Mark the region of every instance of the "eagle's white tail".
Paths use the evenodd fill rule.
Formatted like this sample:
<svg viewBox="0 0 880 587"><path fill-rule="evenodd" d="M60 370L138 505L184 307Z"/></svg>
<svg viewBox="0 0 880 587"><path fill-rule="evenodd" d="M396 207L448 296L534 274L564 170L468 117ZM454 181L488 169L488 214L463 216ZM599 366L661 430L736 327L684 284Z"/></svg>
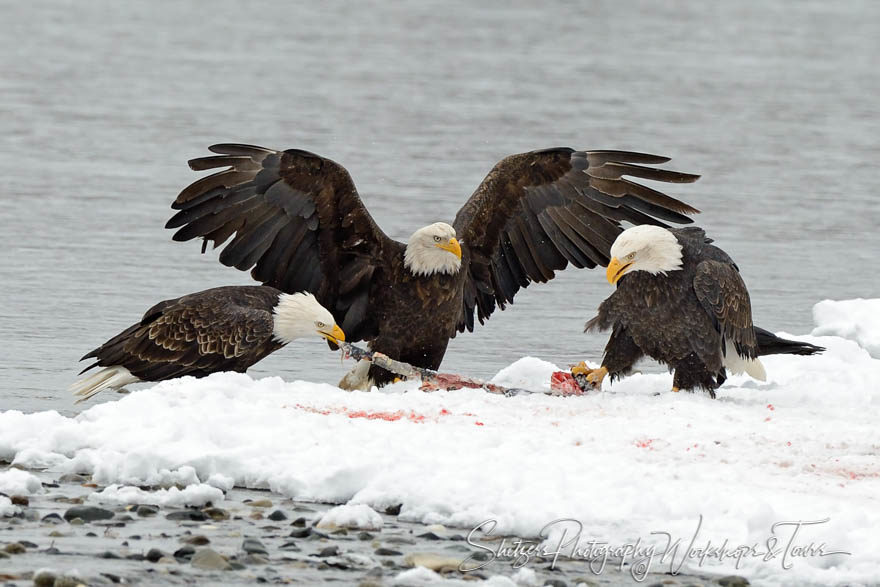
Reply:
<svg viewBox="0 0 880 587"><path fill-rule="evenodd" d="M763 365L759 359L750 359L742 357L736 352L733 340L727 339L725 346L725 352L722 362L724 366L734 374L740 374L745 373L757 380L766 381L766 372Z"/></svg>
<svg viewBox="0 0 880 587"><path fill-rule="evenodd" d="M120 366L110 366L102 369L92 374L84 376L71 385L69 389L74 395L81 396L75 403L79 403L87 400L106 389L119 389L126 385L140 381L140 379L132 375L130 371L124 367Z"/></svg>

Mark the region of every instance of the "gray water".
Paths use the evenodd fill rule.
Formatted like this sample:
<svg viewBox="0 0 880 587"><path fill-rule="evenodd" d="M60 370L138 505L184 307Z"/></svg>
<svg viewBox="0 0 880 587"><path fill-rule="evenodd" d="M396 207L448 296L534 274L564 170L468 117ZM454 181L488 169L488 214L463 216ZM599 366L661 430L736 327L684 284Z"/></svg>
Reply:
<svg viewBox="0 0 880 587"><path fill-rule="evenodd" d="M454 3L297 3L279 2L5 2L0 27L0 227L0 409L77 411L65 389L79 371L78 358L133 322L154 302L216 285L249 283L248 275L218 264L216 254L200 255L198 243L173 243L163 226L177 191L195 179L185 160L207 154L206 145L226 141L310 149L347 166L371 212L388 234L404 240L414 229L433 221L450 219L496 161L507 154L556 145L640 150L673 156L672 168L704 175L696 185L663 187L704 211L697 220L738 262L751 292L756 323L775 331L810 332L812 304L822 299L880 296L876 257L880 250L877 162L880 157L880 4L870 1ZM600 356L604 338L580 330L610 289L602 272L569 270L547 285L532 286L477 332L453 340L443 369L486 377L527 353L562 364ZM252 369L252 375L335 382L348 368L318 340L297 342Z"/></svg>

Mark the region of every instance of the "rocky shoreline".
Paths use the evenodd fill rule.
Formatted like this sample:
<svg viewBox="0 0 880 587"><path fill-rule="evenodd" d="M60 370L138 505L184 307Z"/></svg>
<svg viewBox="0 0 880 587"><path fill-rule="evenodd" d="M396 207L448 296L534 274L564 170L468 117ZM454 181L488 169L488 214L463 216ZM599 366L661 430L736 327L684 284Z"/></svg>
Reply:
<svg viewBox="0 0 880 587"><path fill-rule="evenodd" d="M495 560L466 541L468 530L416 524L398 519L399 507L388 508L373 529L317 526L319 521L333 505L297 502L269 492L235 488L227 492L222 501L199 508L160 507L153 504L107 505L89 497L102 489L87 476L29 471L40 479L44 489L33 494L9 496L18 511L0 519L0 584L11 586L33 585L62 587L121 584L178 584L333 583L365 587L387 585L476 584L487 578L494 585L552 585L556 587L582 585L723 585L734 587L749 584L744 578L650 573L643 582L635 581L627 568L608 567L595 575L584 561L561 560L552 569L549 560L533 560L518 570L509 561ZM459 565L468 558L489 563L477 571L460 572ZM483 543L491 546L494 537L483 537Z"/></svg>

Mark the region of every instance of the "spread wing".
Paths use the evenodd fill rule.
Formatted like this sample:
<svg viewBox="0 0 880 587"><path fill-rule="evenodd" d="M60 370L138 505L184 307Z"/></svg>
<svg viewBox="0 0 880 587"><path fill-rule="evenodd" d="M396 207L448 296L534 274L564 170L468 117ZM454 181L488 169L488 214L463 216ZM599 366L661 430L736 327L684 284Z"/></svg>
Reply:
<svg viewBox="0 0 880 587"><path fill-rule="evenodd" d="M697 265L694 281L694 289L701 304L712 319L716 329L722 336L722 353L725 348L728 340L732 340L739 356L754 359L757 355L757 344L752 319L749 293L735 265L714 260L704 260Z"/></svg>
<svg viewBox="0 0 880 587"><path fill-rule="evenodd" d="M363 340L375 327L367 313L370 280L384 265L387 249L404 247L385 235L366 210L348 173L342 166L330 160L302 150L277 151L256 146L220 143L209 148L219 155L193 159L189 163L193 170L225 169L200 179L183 190L171 207L180 211L167 222L166 228L179 228L173 238L179 242L201 237L218 247L232 236L219 257L223 264L250 271L254 279L289 293L308 291L314 293L321 304L330 309L351 340Z"/></svg>
<svg viewBox="0 0 880 587"><path fill-rule="evenodd" d="M608 264L611 245L621 231L621 223L666 225L662 222L691 223L686 214L698 213L693 207L653 189L629 180L626 176L673 183L694 182L699 176L645 166L667 162L667 157L620 151L578 151L568 148L556 148L509 156L496 165L456 216L454 227L470 258L459 330L473 329L475 308L481 323L490 316L497 304L503 309L519 289L534 281L545 282L570 263L579 268Z"/></svg>
<svg viewBox="0 0 880 587"><path fill-rule="evenodd" d="M122 365L144 380L156 380L197 373L206 374L251 365L282 345L273 339L273 320L271 310L277 295L249 295L240 290L232 296L222 292L202 292L167 301L161 302L146 312L141 322L127 329L84 357L98 359L97 365Z"/></svg>

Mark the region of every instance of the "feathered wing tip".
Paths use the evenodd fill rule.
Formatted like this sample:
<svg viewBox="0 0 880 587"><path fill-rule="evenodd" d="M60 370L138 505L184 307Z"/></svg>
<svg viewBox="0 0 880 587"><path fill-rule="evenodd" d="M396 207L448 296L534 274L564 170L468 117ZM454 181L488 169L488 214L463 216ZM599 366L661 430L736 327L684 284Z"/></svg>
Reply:
<svg viewBox="0 0 880 587"><path fill-rule="evenodd" d="M69 389L75 396L81 396L76 402L77 404L85 401L97 394L107 389L119 389L129 384L139 382L140 379L131 374L129 370L121 366L110 366L102 369L90 375L81 378L71 385Z"/></svg>
<svg viewBox="0 0 880 587"><path fill-rule="evenodd" d="M584 330L585 333L590 332L598 332L604 330L604 329L600 323L600 318L598 315L585 323Z"/></svg>
<svg viewBox="0 0 880 587"><path fill-rule="evenodd" d="M803 355L807 356L822 353L826 348L805 342L786 339L781 338L768 331L758 327L754 327L758 349L757 350L758 356L762 356L774 354L786 354Z"/></svg>

